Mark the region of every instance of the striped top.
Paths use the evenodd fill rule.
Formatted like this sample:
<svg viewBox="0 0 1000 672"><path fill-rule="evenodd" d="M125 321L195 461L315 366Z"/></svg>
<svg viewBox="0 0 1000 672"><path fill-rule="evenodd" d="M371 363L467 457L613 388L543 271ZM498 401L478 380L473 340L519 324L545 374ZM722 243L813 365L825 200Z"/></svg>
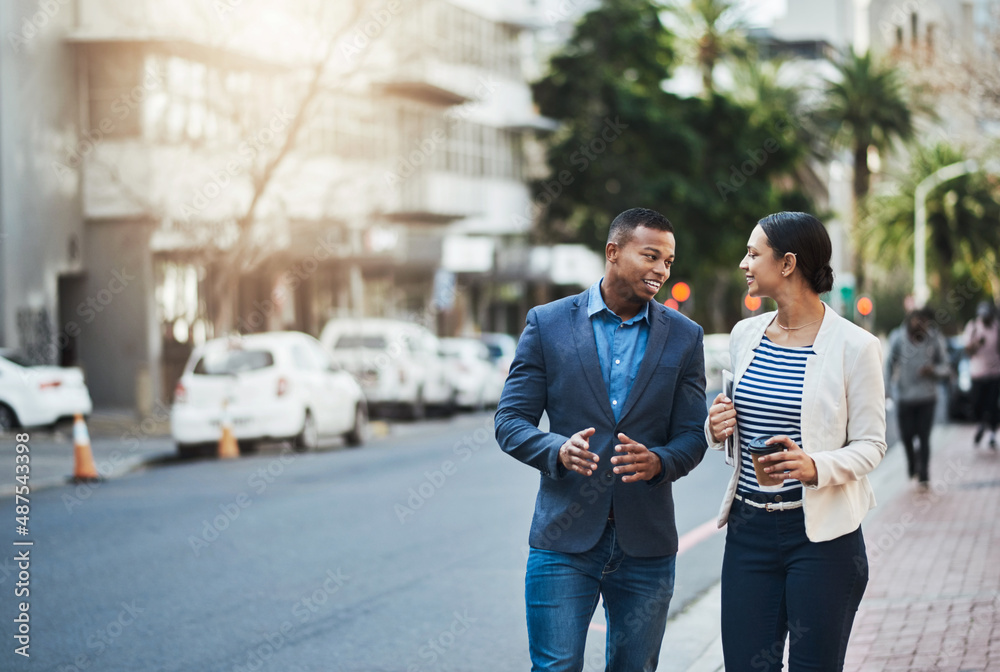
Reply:
<svg viewBox="0 0 1000 672"><path fill-rule="evenodd" d="M737 490L742 495L765 492L769 497L780 493L784 501L794 501L802 498L802 485L797 479L786 480L782 486L773 486L763 489L757 482L748 447L749 441L759 436L787 435L801 447L801 408L806 361L814 353L812 346L794 347L777 346L764 334L762 341L754 350L754 358L736 387L733 400L736 411L740 443L741 469Z"/></svg>

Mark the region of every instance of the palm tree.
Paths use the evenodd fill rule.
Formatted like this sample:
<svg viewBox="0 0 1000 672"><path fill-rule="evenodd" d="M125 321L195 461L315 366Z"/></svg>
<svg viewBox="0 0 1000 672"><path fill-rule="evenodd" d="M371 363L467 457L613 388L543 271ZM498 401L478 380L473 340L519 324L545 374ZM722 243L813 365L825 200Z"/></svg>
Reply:
<svg viewBox="0 0 1000 672"><path fill-rule="evenodd" d="M682 25L682 34L686 35L690 53L689 60L695 63L701 74L704 95L709 99L714 93L714 70L716 65L730 55L736 55L746 52L745 23L735 3L731 0L691 0L686 5L674 7L674 11Z"/></svg>
<svg viewBox="0 0 1000 672"><path fill-rule="evenodd" d="M802 78L794 75L789 61L779 58L772 58L767 60L747 59L734 63L733 72L734 87L731 98L745 107L750 113L750 120L755 123L763 123L781 120L788 129L790 137L784 139L808 150L809 154L818 159L828 159L828 135L821 125L815 100L811 101Z"/></svg>
<svg viewBox="0 0 1000 672"><path fill-rule="evenodd" d="M913 117L910 104L905 96L902 78L898 70L891 65L876 61L869 52L859 55L852 48L843 60L835 64L839 77L828 83L826 90L827 104L823 116L833 128L832 139L834 144L848 148L852 151L854 172L853 189L856 207L864 198L870 189L870 172L868 164L869 148L875 148L881 153L889 149L893 140L908 141L914 136Z"/></svg>
<svg viewBox="0 0 1000 672"><path fill-rule="evenodd" d="M950 297L948 308L954 310L952 290L964 280L973 280L972 284L986 288L995 300L1000 300L1000 231L996 224L1000 217L1000 184L984 172L962 176L941 185L928 196L927 202L930 267L935 270L931 279L937 297ZM914 231L914 193L916 185L940 168L970 158L970 153L961 148L939 144L914 148L908 174L897 179L899 189L882 194L874 194L866 200L861 225L861 241L869 258L879 258L882 269L911 269L913 261Z"/></svg>
<svg viewBox="0 0 1000 672"><path fill-rule="evenodd" d="M817 112L808 100L801 78L794 76L787 66L790 62L779 58L766 60L748 59L734 63L733 72L734 88L730 97L749 111L751 123L757 126L770 126L783 151L794 156L790 178L800 190L819 200L826 200L827 188L821 178L817 175L809 158L824 161L829 158L828 139L816 118Z"/></svg>

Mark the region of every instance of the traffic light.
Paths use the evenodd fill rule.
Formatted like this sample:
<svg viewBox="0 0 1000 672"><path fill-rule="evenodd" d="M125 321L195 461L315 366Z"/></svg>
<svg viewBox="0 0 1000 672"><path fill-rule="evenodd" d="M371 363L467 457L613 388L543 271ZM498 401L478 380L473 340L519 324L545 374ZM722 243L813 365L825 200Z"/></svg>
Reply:
<svg viewBox="0 0 1000 672"><path fill-rule="evenodd" d="M684 282L676 282L671 288L670 293L670 297L664 301L664 305L675 310L680 310L680 306L691 298L692 291L689 285Z"/></svg>
<svg viewBox="0 0 1000 672"><path fill-rule="evenodd" d="M865 295L860 295L854 303L855 317L855 322L869 331L872 331L874 321L875 307L874 301L870 297Z"/></svg>
<svg viewBox="0 0 1000 672"><path fill-rule="evenodd" d="M760 309L762 304L762 300L758 297L754 297L748 294L744 297L744 305L747 310L751 313L753 313Z"/></svg>
<svg viewBox="0 0 1000 672"><path fill-rule="evenodd" d="M671 297L679 303L683 303L689 299L691 295L691 288L686 282L676 282L671 289Z"/></svg>

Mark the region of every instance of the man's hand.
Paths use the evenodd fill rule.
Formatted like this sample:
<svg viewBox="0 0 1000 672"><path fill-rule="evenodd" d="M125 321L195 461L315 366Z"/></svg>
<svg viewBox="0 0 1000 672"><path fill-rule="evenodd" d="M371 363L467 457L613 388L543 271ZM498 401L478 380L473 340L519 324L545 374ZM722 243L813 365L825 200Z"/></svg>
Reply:
<svg viewBox="0 0 1000 672"><path fill-rule="evenodd" d="M642 444L635 442L623 433L619 433L618 438L622 443L614 447L616 451L623 454L617 455L611 459L616 474L625 474L622 479L623 484L643 480L649 480L657 476L662 470L662 464L659 456L649 450Z"/></svg>
<svg viewBox="0 0 1000 672"><path fill-rule="evenodd" d="M589 450L589 438L596 432L595 428L591 427L573 434L559 449L559 461L566 469L587 476L592 475L597 466L600 457Z"/></svg>

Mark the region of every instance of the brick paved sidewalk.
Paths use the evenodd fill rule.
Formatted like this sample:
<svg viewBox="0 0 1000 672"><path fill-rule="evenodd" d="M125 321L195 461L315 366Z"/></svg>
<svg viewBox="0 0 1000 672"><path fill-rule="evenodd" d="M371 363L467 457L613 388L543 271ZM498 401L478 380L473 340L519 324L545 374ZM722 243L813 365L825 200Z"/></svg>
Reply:
<svg viewBox="0 0 1000 672"><path fill-rule="evenodd" d="M853 627L845 669L858 672L943 670L969 672L1000 670L1000 475L1000 454L985 447L972 448L973 426L949 425L937 428L932 438L931 489L922 493L913 482L897 496L877 508L878 515L864 525L871 572L868 588Z"/></svg>

